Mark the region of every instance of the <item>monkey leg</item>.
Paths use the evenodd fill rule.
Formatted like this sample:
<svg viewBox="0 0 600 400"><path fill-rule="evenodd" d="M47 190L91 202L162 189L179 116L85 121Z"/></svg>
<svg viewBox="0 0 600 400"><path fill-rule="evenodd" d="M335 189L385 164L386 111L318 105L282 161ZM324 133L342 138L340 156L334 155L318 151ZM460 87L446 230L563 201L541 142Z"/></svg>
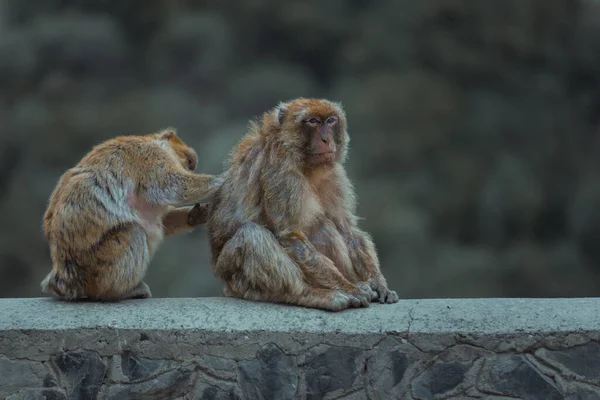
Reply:
<svg viewBox="0 0 600 400"><path fill-rule="evenodd" d="M337 311L352 307L357 307L361 305L361 300L355 296L333 289L315 288L308 284L302 271L292 260L281 247L272 233L257 224L247 222L240 227L232 238L225 244L218 257L215 264L215 273L228 284L224 292L228 296L242 298L250 300L283 303L307 307Z"/></svg>
<svg viewBox="0 0 600 400"><path fill-rule="evenodd" d="M347 245L350 258L354 269L361 279L365 281L376 294L373 300L377 300L381 303L385 303L390 304L398 302L399 298L396 292L388 288L387 282L380 270L378 256L373 242L369 234L354 227L347 236ZM359 284L364 286L364 283Z"/></svg>
<svg viewBox="0 0 600 400"><path fill-rule="evenodd" d="M278 297L272 297L266 298L263 292L255 289L249 289L242 295L235 292L228 286L224 292L227 297L239 297L255 301L267 301L279 303L283 303L311 308L323 309L330 311L341 311L350 308L368 307L368 301L366 306L363 300L344 292L330 289L314 288L307 285L300 295L288 296L281 299Z"/></svg>
<svg viewBox="0 0 600 400"><path fill-rule="evenodd" d="M139 298L146 298L151 296L150 290L142 280L146 272L150 259L146 233L142 227L134 223L128 223L116 227L104 235L102 239L91 249L85 252L85 258L81 257L80 264L89 266L88 268L85 289L86 296L92 300L99 301L116 301L134 297Z"/></svg>
<svg viewBox="0 0 600 400"><path fill-rule="evenodd" d="M344 277L351 282L355 283L361 281L360 275L355 272L350 258L348 253L348 249L346 245L346 241L332 221L325 217L321 217L306 233L307 241L307 245L312 245L316 251L324 255L332 261L337 269L341 272Z"/></svg>
<svg viewBox="0 0 600 400"><path fill-rule="evenodd" d="M163 218L162 223L165 236L171 236L182 233L192 231L197 226L206 223L208 212L208 204L202 204L198 203L194 206L175 208L171 209Z"/></svg>
<svg viewBox="0 0 600 400"><path fill-rule="evenodd" d="M332 261L336 268L345 278L355 285L362 291L369 294L371 301L378 299L379 297L378 293L372 289L370 284L363 278L361 273L355 270L355 265L350 257L349 251L344 237L330 219L322 216L307 232L309 245L313 245L317 252L321 253Z"/></svg>
<svg viewBox="0 0 600 400"><path fill-rule="evenodd" d="M340 290L349 295L357 297L360 301L362 306L368 307L373 296L373 292L368 285L363 285L359 286L354 284L346 278L336 266L333 261L318 251L305 235L300 232L288 230L279 235L279 243L285 250L290 257L299 265L307 280L312 286Z"/></svg>

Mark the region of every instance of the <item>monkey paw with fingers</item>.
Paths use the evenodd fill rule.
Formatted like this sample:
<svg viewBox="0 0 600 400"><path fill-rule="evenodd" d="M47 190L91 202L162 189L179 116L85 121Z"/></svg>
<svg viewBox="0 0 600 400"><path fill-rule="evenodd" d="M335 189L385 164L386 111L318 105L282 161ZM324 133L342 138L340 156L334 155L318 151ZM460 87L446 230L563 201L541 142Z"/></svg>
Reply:
<svg viewBox="0 0 600 400"><path fill-rule="evenodd" d="M191 226L196 226L201 225L206 223L208 216L208 203L196 203L190 211L188 217L188 224Z"/></svg>

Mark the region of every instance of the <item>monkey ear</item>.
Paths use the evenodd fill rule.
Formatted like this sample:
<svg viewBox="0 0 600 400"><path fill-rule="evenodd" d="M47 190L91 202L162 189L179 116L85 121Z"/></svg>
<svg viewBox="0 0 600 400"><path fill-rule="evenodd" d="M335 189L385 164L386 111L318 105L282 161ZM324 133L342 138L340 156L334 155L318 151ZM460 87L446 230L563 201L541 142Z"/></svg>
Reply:
<svg viewBox="0 0 600 400"><path fill-rule="evenodd" d="M163 140L170 140L177 136L176 131L174 128L167 128L159 134L160 138Z"/></svg>
<svg viewBox="0 0 600 400"><path fill-rule="evenodd" d="M281 126L283 123L287 110L287 103L280 103L276 108L276 114L277 120Z"/></svg>

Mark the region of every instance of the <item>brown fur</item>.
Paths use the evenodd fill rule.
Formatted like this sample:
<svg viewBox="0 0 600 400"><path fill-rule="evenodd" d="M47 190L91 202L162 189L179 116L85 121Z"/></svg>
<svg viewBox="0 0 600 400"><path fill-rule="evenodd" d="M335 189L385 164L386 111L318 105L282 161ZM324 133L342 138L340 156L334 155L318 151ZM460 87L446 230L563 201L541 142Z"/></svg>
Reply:
<svg viewBox="0 0 600 400"><path fill-rule="evenodd" d="M95 147L74 167L64 173L51 196L44 218L44 232L50 245L52 270L41 283L42 291L63 300L74 300L86 298L92 300L114 300L151 297L150 289L142 280L151 259L164 237L192 230L196 226L207 221L207 205L180 207L186 204L191 204L213 193L218 184L216 177L193 173L197 163L196 153L181 140L171 128L161 132L143 136L124 136L109 140Z"/></svg>
<svg viewBox="0 0 600 400"><path fill-rule="evenodd" d="M223 183L211 202L207 224L215 273L226 282L225 295L254 300L277 302L334 310L364 306L377 299L384 304L398 302L398 295L389 289L380 269L375 247L369 235L358 228L355 213L355 194L343 166L346 157L348 142L345 116L340 106L327 100L298 99L286 104L282 104L264 115L261 123L253 123L249 132L232 152Z"/></svg>

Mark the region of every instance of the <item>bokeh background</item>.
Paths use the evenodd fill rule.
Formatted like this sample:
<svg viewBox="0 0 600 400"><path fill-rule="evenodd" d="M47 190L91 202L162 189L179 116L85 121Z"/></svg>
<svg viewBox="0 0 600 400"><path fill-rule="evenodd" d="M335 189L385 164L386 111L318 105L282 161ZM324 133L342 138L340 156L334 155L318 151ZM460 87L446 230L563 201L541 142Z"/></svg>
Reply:
<svg viewBox="0 0 600 400"><path fill-rule="evenodd" d="M540 297L600 295L600 159L600 1L590 0L319 0L297 1L263 0L226 1L140 0L1 0L0 15L0 297L39 297L39 283L51 267L41 228L42 215L57 179L96 143L121 134L145 134L172 125L200 154L198 171L218 174L228 153L245 132L248 121L283 100L301 96L329 98L345 104L352 139L348 170L358 192L362 227L373 234L388 282L403 297ZM146 278L156 297L221 296L221 283L212 275L205 227L166 242L157 255Z"/></svg>

